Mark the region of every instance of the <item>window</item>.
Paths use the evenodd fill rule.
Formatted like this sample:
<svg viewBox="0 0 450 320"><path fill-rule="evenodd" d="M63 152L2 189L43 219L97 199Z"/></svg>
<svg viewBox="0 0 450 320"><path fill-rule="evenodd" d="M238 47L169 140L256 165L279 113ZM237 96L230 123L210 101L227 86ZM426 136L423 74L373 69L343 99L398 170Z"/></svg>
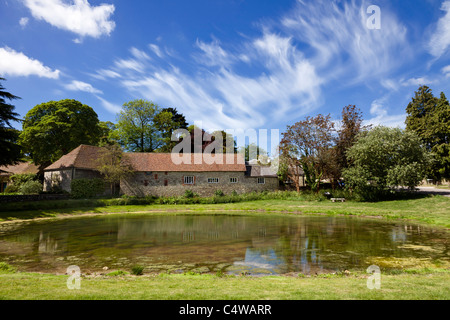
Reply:
<svg viewBox="0 0 450 320"><path fill-rule="evenodd" d="M158 178L158 174L155 174L154 177L155 180L159 179Z"/></svg>
<svg viewBox="0 0 450 320"><path fill-rule="evenodd" d="M238 178L234 177L231 177L230 179L230 183L238 183Z"/></svg>
<svg viewBox="0 0 450 320"><path fill-rule="evenodd" d="M213 184L218 184L219 182L219 178L208 178L208 183Z"/></svg>
<svg viewBox="0 0 450 320"><path fill-rule="evenodd" d="M164 186L168 186L168 180L164 180Z"/></svg>
<svg viewBox="0 0 450 320"><path fill-rule="evenodd" d="M258 184L265 184L265 178L258 178L257 181Z"/></svg>
<svg viewBox="0 0 450 320"><path fill-rule="evenodd" d="M195 177L193 176L185 176L184 179L184 184L189 185L194 185Z"/></svg>

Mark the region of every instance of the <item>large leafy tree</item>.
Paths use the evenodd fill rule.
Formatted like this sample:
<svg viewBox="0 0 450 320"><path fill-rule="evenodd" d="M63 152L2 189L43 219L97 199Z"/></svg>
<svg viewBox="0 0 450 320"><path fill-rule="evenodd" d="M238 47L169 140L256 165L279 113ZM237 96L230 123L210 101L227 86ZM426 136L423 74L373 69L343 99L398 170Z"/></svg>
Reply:
<svg viewBox="0 0 450 320"><path fill-rule="evenodd" d="M188 124L184 116L178 112L175 108L164 108L155 116L154 120L155 126L160 132L162 141L162 145L158 148L157 152L171 152L177 143L177 142L172 141L172 134L178 129L188 129Z"/></svg>
<svg viewBox="0 0 450 320"><path fill-rule="evenodd" d="M6 91L4 87L0 84L0 156L0 166L6 165L10 165L18 162L20 158L21 154L21 148L17 143L18 135L18 131L12 127L11 122L19 121L19 114L14 112L15 107L7 102L6 100L12 100L20 98ZM0 77L0 80L6 80Z"/></svg>
<svg viewBox="0 0 450 320"><path fill-rule="evenodd" d="M406 121L406 129L415 132L422 140L425 145L426 149L434 155L434 160L428 169L427 176L436 180L450 179L450 105L444 93L441 93L440 98L436 98L429 87L425 86L421 86L415 94L411 101L408 105L406 110L408 115Z"/></svg>
<svg viewBox="0 0 450 320"><path fill-rule="evenodd" d="M156 118L160 113L162 108L152 102L145 100L139 99L128 102L123 105L123 109L118 116L118 120L116 126L120 144L126 151L135 152L153 152L164 145L164 140L162 135ZM164 116L170 117L170 115L166 113Z"/></svg>
<svg viewBox="0 0 450 320"><path fill-rule="evenodd" d="M34 163L38 165L45 166L50 164L82 144L95 145L99 143L102 133L96 112L90 107L75 100L66 99L59 101L52 101L38 105L31 109L27 114L23 123L23 131L21 132L19 142L29 154Z"/></svg>
<svg viewBox="0 0 450 320"><path fill-rule="evenodd" d="M361 133L353 146L348 150L347 155L352 164L349 168L343 171L346 187L354 191L367 200L377 200L381 198L389 192L399 187L407 187L412 189L420 184L425 175L425 171L430 161L429 154L424 147L422 142L418 136L413 132L397 128L393 128L378 126L367 132Z"/></svg>
<svg viewBox="0 0 450 320"><path fill-rule="evenodd" d="M318 192L321 180L324 174L324 164L329 155L329 151L333 143L334 124L331 120L331 116L319 115L315 117L307 117L305 121L300 121L293 125L287 127L287 131L283 135L280 145L280 150L282 154L282 159L286 162L287 176L293 181L296 186L298 192L300 187L299 182L300 175L303 173L307 184L311 189Z"/></svg>

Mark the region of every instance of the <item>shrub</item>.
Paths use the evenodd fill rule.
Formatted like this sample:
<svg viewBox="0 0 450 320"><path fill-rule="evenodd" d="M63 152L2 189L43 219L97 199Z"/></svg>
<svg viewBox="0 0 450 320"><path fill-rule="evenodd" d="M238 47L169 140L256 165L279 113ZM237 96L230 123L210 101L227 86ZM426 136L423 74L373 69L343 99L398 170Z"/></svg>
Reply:
<svg viewBox="0 0 450 320"><path fill-rule="evenodd" d="M124 276L129 274L128 272L120 270L116 270L118 271L116 271L111 272L105 275L109 276Z"/></svg>
<svg viewBox="0 0 450 320"><path fill-rule="evenodd" d="M15 186L17 185L11 184L9 185L8 185L4 191L5 194L12 194L19 193L19 187Z"/></svg>
<svg viewBox="0 0 450 320"><path fill-rule="evenodd" d="M10 177L10 181L19 188L24 184L30 181L34 181L37 180L37 175L35 174L15 174Z"/></svg>
<svg viewBox="0 0 450 320"><path fill-rule="evenodd" d="M139 276L143 274L144 266L137 265L132 267L131 272L134 275Z"/></svg>
<svg viewBox="0 0 450 320"><path fill-rule="evenodd" d="M92 198L97 196L101 194L105 191L105 182L101 179L74 179L71 184L71 188L72 192L71 193L72 197L76 199L85 198Z"/></svg>
<svg viewBox="0 0 450 320"><path fill-rule="evenodd" d="M215 192L215 196L222 197L225 195L223 191L221 190L216 190Z"/></svg>
<svg viewBox="0 0 450 320"><path fill-rule="evenodd" d="M4 262L0 262L0 272L5 273L12 273L16 272L16 269L12 266Z"/></svg>
<svg viewBox="0 0 450 320"><path fill-rule="evenodd" d="M185 193L185 198L194 198L195 196L195 195L192 190L186 190Z"/></svg>
<svg viewBox="0 0 450 320"><path fill-rule="evenodd" d="M20 192L25 195L32 194L38 194L42 192L43 190L43 185L38 181L27 181L29 182L25 182L20 188Z"/></svg>

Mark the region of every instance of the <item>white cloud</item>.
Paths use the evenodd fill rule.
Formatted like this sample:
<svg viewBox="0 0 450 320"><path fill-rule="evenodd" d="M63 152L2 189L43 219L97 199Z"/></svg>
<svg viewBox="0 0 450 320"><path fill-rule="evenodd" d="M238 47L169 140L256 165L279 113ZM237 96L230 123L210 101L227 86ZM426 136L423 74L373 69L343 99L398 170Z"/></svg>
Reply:
<svg viewBox="0 0 450 320"><path fill-rule="evenodd" d="M115 23L109 19L115 10L115 6L111 4L101 4L97 6L91 6L87 0L74 0L69 2L61 0L23 0L24 4L31 12L32 16L36 19L45 21L55 27L72 32L82 37L89 37L98 38L103 35L109 35L115 29ZM81 41L78 37L76 41Z"/></svg>
<svg viewBox="0 0 450 320"><path fill-rule="evenodd" d="M29 21L29 18L25 17L23 17L19 20L19 24L20 24L22 28L25 28L27 25Z"/></svg>
<svg viewBox="0 0 450 320"><path fill-rule="evenodd" d="M409 56L406 38L407 29L387 10L382 10L382 21L380 30L372 30L367 28L367 20L370 16L366 11L370 3L366 1L331 1L327 0L305 1L298 0L296 9L282 20L284 27L297 40L306 44L314 50L314 57L312 61L317 67L321 67L327 74L327 79L334 78L342 80L343 76L352 79L352 83L375 78L381 79L405 62Z"/></svg>
<svg viewBox="0 0 450 320"><path fill-rule="evenodd" d="M67 90L76 91L81 91L96 94L100 94L103 92L99 90L94 88L93 86L87 83L80 81L74 80L69 84L65 85L65 87Z"/></svg>
<svg viewBox="0 0 450 320"><path fill-rule="evenodd" d="M415 86L413 87L418 87L422 85L429 85L434 83L435 81L427 79L426 77L421 77L417 78L412 78L407 80L403 80L399 83L403 86L406 87Z"/></svg>
<svg viewBox="0 0 450 320"><path fill-rule="evenodd" d="M450 78L450 65L447 66L442 69L443 74L448 78L449 76Z"/></svg>
<svg viewBox="0 0 450 320"><path fill-rule="evenodd" d="M450 1L444 1L441 7L441 11L445 11L445 15L439 19L437 23L435 32L432 36L429 43L429 52L437 58L441 57L442 55L446 53L450 44Z"/></svg>
<svg viewBox="0 0 450 320"><path fill-rule="evenodd" d="M0 48L0 75L19 76L29 76L34 75L39 77L55 79L59 79L60 70L53 70L48 67L43 65L43 63L37 60L28 57L21 52L17 52L9 47Z"/></svg>
<svg viewBox="0 0 450 320"><path fill-rule="evenodd" d="M152 66L144 70L130 66L129 70L133 69L142 75L131 74L125 77L122 83L127 89L137 95L164 105L175 106L182 112L189 114L191 121L202 121L205 126L225 129L254 128L266 125L269 118L271 122L283 121L288 117L294 118L306 114L319 105L322 80L316 73L314 66L297 50L290 39L266 32L263 36L242 46L242 51L235 54L225 50L216 43L208 44L197 42L204 56L202 65L212 67L204 72L202 68L192 76L186 74L176 67L165 68ZM242 56L244 52L249 61L263 65L263 72L258 76L250 77L233 70L231 61L236 57ZM219 53L215 64L212 60L215 53ZM200 58L196 53L195 58Z"/></svg>
<svg viewBox="0 0 450 320"><path fill-rule="evenodd" d="M122 107L109 102L101 97L100 97L96 95L96 98L99 99L103 107L108 111L115 114L119 113L122 109Z"/></svg>
<svg viewBox="0 0 450 320"><path fill-rule="evenodd" d="M388 107L386 105L388 98L387 96L376 100L372 102L370 112L372 118L364 122L364 125L371 125L376 126L381 125L391 127L396 127L405 128L406 114L394 115L389 115L388 111Z"/></svg>
<svg viewBox="0 0 450 320"><path fill-rule="evenodd" d="M160 58L164 58L162 57L164 56L158 45L154 44L149 44L149 48Z"/></svg>

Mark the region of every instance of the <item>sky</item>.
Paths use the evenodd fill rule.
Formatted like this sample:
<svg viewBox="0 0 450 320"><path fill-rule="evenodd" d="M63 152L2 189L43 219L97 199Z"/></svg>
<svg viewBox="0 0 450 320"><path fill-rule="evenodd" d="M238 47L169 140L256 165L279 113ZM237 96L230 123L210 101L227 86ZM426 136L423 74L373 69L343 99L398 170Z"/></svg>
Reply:
<svg viewBox="0 0 450 320"><path fill-rule="evenodd" d="M146 99L162 107L173 107L185 115L189 123L200 122L207 129L261 129L285 131L287 126L310 116L331 114L332 119L338 121L344 106L355 105L360 108L368 124L404 127L407 106L420 85L428 85L437 97L442 91L450 96L450 0L374 0L370 1L346 0L163 0L0 0L0 76L8 80L1 82L7 91L22 98L13 102L22 118L35 105L53 100L75 99L92 107L103 121L114 121L123 104L134 99Z"/></svg>

